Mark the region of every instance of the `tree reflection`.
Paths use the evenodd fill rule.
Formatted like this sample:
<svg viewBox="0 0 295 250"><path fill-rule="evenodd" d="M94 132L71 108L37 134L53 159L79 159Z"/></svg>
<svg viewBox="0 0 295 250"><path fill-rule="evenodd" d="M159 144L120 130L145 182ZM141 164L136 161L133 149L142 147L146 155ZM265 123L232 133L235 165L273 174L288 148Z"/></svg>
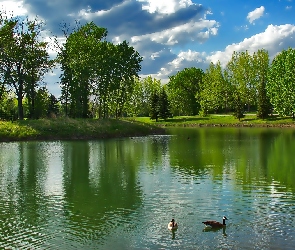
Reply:
<svg viewBox="0 0 295 250"><path fill-rule="evenodd" d="M107 234L116 224L124 223L127 219L128 215L134 211L141 202L141 196L137 181L135 167L132 155L128 156L125 151L129 148L123 147L121 143L115 140L111 140L107 142L97 142L93 144L90 142L72 142L65 146L64 155L64 178L65 198L70 207L71 213L70 219L74 225L84 225L86 231L93 232L92 238ZM77 226L78 231L82 230Z"/></svg>

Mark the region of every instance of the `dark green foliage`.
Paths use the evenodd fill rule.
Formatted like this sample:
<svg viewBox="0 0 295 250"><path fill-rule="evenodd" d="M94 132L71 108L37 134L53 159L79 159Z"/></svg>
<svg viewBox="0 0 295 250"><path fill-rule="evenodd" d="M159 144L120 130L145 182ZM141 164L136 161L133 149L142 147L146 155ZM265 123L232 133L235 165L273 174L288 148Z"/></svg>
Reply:
<svg viewBox="0 0 295 250"><path fill-rule="evenodd" d="M234 110L234 115L240 122L240 119L244 117L244 106L239 95L238 94L235 96L234 105L235 105Z"/></svg>
<svg viewBox="0 0 295 250"><path fill-rule="evenodd" d="M167 94L164 87L162 87L162 88L159 99L159 117L162 119L166 120L168 118L172 117L172 115L170 109L170 105Z"/></svg>
<svg viewBox="0 0 295 250"><path fill-rule="evenodd" d="M155 92L151 95L150 104L150 119L155 119L157 122L159 117L160 112L159 99L160 99L158 94L159 93Z"/></svg>
<svg viewBox="0 0 295 250"><path fill-rule="evenodd" d="M164 87L161 87L160 93L159 93L156 91L154 91L150 98L150 110L149 115L150 113L150 119L155 119L157 122L159 118L165 120L173 116L170 110L170 105L167 94Z"/></svg>
<svg viewBox="0 0 295 250"><path fill-rule="evenodd" d="M52 94L49 97L49 105L48 109L47 114L50 116L54 114L55 116L59 114L59 102L56 97Z"/></svg>
<svg viewBox="0 0 295 250"><path fill-rule="evenodd" d="M258 88L257 113L257 117L263 119L267 118L271 112L272 106L268 97L267 94L265 81L263 81L259 84Z"/></svg>
<svg viewBox="0 0 295 250"><path fill-rule="evenodd" d="M35 99L35 93L41 79L44 75L53 66L53 61L49 60L48 49L48 43L40 41L41 32L43 29L43 22L39 20L30 20L27 18L24 19L20 17L3 18L1 15L0 20L0 38L1 42L0 59L0 76L6 88L12 89L17 98L18 106L18 117L21 121L24 118L23 99L26 95L29 103L30 115L34 117Z"/></svg>
<svg viewBox="0 0 295 250"><path fill-rule="evenodd" d="M173 113L177 113L179 115L197 115L200 109L200 105L199 101L195 96L199 96L200 88L202 84L202 80L204 73L202 69L192 67L190 68L186 68L181 71L179 71L176 75L169 77L169 83L167 84L168 88L168 92L169 98L171 102L171 106L173 110Z"/></svg>
<svg viewBox="0 0 295 250"><path fill-rule="evenodd" d="M116 45L105 40L107 33L106 29L98 26L91 21L80 27L68 36L64 47L58 55L63 73L61 78L62 88L62 101L65 106L66 114L74 118L75 117L87 118L94 115L102 118L122 116L125 112L126 102L130 101L135 84L135 79L138 73L141 69L140 63L142 59L137 51L125 41ZM90 105L91 99L95 101Z"/></svg>

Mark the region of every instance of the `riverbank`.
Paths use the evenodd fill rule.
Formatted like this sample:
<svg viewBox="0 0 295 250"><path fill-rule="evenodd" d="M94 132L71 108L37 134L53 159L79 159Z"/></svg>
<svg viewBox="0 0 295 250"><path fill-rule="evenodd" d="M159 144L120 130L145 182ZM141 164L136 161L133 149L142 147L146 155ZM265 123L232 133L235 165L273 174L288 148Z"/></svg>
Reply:
<svg viewBox="0 0 295 250"><path fill-rule="evenodd" d="M84 140L141 136L153 134L166 134L165 129L169 127L245 127L270 127L295 128L295 121L290 117L285 117L273 116L265 120L257 119L255 115L249 114L239 121L231 115L210 115L206 117L194 116L184 116L171 118L166 121L162 120L156 121L146 117L140 117L120 119L74 119L66 118L50 119L28 120L10 122L4 121L0 121L0 142L14 141L37 140Z"/></svg>
<svg viewBox="0 0 295 250"><path fill-rule="evenodd" d="M263 120L257 118L256 114L248 114L243 118L240 121L233 116L225 114L226 115L209 115L205 117L197 116L184 116L174 117L167 120L160 120L156 122L155 120L151 120L147 117L143 117L127 118L130 120L146 124L148 124L164 128L167 127L272 127L291 128L295 128L295 120L292 119L292 117L281 117L277 115L273 115L268 118Z"/></svg>
<svg viewBox="0 0 295 250"><path fill-rule="evenodd" d="M155 125L128 120L104 119L99 120L97 119L81 119L60 118L56 119L50 119L28 120L10 122L4 121L0 121L0 141L4 142L11 141L40 140L83 140L98 139L115 138L137 136L143 136L153 134L163 134L165 130Z"/></svg>

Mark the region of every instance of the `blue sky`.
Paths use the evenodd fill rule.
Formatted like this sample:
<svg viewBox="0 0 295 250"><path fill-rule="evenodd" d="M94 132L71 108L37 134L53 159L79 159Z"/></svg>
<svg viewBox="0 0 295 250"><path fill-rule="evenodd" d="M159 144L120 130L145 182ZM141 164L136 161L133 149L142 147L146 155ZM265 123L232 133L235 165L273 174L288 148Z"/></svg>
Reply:
<svg viewBox="0 0 295 250"><path fill-rule="evenodd" d="M168 77L187 67L197 67L205 70L211 62L220 61L224 67L230 59L233 51L246 51L253 52L259 49L265 49L269 52L271 60L279 52L290 47L295 48L295 0L242 1L232 0L91 0L52 0L48 1L34 0L14 0L6 1L0 0L1 10L12 11L16 15L33 17L37 16L46 22L46 27L50 32L44 34L45 36L51 34L61 37L60 23L65 22L74 25L76 19L82 23L92 21L108 30L108 40L117 43L125 40L138 51L143 58L141 77L150 75L167 83ZM61 91L58 84L60 71L57 69L45 78L49 91L58 96ZM51 56L55 56L56 52L50 51Z"/></svg>

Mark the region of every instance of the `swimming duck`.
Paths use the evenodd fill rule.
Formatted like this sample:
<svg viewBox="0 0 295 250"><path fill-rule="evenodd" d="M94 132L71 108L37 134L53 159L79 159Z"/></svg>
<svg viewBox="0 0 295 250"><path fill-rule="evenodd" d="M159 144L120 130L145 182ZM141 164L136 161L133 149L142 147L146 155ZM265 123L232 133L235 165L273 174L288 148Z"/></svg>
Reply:
<svg viewBox="0 0 295 250"><path fill-rule="evenodd" d="M172 219L168 224L168 229L170 230L174 230L178 228L178 224L176 223L174 219Z"/></svg>
<svg viewBox="0 0 295 250"><path fill-rule="evenodd" d="M226 220L227 220L226 216L223 216L223 223L222 223L215 221L207 221L201 222L204 224L209 227L215 228L219 228L224 227L226 226L225 221Z"/></svg>

